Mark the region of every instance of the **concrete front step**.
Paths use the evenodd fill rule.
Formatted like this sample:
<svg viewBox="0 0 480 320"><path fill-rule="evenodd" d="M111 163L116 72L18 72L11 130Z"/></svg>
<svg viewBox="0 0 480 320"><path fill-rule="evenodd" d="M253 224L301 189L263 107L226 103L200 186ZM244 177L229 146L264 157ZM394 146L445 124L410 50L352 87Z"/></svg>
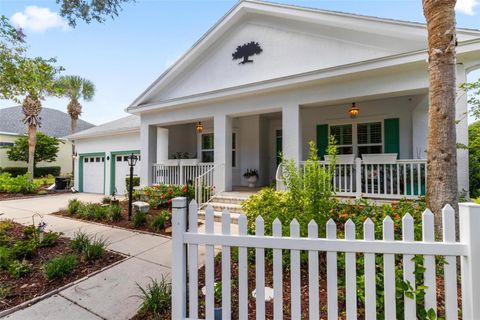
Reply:
<svg viewBox="0 0 480 320"><path fill-rule="evenodd" d="M231 204L235 204L240 205L244 200L248 199L248 195L247 197L235 196L229 196L221 194L213 197L212 202L219 203Z"/></svg>
<svg viewBox="0 0 480 320"><path fill-rule="evenodd" d="M232 213L232 212L230 213L231 221L234 224L238 224L238 218L240 214L241 213ZM214 214L214 221L219 222L221 222L222 212L220 211L215 211ZM199 210L198 213L198 219L201 220L205 220L205 210Z"/></svg>
<svg viewBox="0 0 480 320"><path fill-rule="evenodd" d="M242 209L241 205L238 204L224 203L214 201L217 199L213 199L213 201L209 202L208 205L211 205L214 209L214 211L222 212L225 210L226 210L231 213L242 213Z"/></svg>

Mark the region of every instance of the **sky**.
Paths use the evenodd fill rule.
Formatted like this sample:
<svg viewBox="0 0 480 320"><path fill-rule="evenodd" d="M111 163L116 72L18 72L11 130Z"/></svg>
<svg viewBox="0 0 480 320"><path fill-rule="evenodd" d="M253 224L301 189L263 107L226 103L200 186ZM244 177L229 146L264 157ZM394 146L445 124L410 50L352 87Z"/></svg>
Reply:
<svg viewBox="0 0 480 320"><path fill-rule="evenodd" d="M13 24L23 28L31 56L55 57L60 65L67 70L63 73L78 75L93 81L96 86L96 92L93 102L82 102L83 110L82 119L98 125L126 115L124 110L138 96L167 68L171 65L237 2L230 0L205 1L197 0L138 0L134 3L125 4L119 16L102 24L93 22L89 25L79 20L76 27L72 28L58 15L59 7L54 0L0 0L0 15L8 16ZM421 0L359 0L311 1L275 0L278 2L316 8L411 21L424 22ZM462 27L480 29L480 0L457 0L457 26ZM67 99L47 98L43 106L65 111L68 103ZM474 81L480 77L480 70L472 73L467 81ZM0 100L0 108L15 105L10 101Z"/></svg>

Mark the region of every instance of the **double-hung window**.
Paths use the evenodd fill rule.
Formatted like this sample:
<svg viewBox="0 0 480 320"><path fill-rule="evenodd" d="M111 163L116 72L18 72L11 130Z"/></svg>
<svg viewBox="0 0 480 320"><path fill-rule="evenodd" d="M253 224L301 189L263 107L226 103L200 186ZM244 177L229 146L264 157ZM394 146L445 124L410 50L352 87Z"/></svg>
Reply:
<svg viewBox="0 0 480 320"><path fill-rule="evenodd" d="M201 135L201 162L214 162L214 133L205 133ZM238 146L237 135L234 131L232 134L232 166L234 169L237 165L237 154Z"/></svg>
<svg viewBox="0 0 480 320"><path fill-rule="evenodd" d="M355 154L360 157L363 154L374 154L383 152L382 129L382 122L372 122L368 123L349 124L337 125L330 125L330 135L334 136L338 147L338 154Z"/></svg>

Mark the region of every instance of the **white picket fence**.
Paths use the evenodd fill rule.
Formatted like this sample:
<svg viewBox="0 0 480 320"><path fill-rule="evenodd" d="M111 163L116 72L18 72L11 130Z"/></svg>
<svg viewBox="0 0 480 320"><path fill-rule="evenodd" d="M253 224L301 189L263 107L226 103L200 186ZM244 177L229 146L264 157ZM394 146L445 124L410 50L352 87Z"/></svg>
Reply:
<svg viewBox="0 0 480 320"><path fill-rule="evenodd" d="M205 247L205 281L206 285L205 304L206 319L214 319L214 246L221 246L222 290L222 319L231 319L231 272L230 247L238 247L238 261L239 319L248 319L248 299L249 295L247 273L248 268L247 248L255 248L256 319L265 319L265 249L273 249L273 283L274 293L273 306L275 319L283 319L282 250L290 250L291 290L291 319L300 319L301 310L300 273L300 250L308 251L309 319L319 319L321 306L327 306L328 319L337 319L339 314L338 298L337 253L345 252L345 271L346 319L357 319L356 253L364 253L365 283L365 319L376 319L376 295L375 254L383 255L385 319L396 319L394 255L403 255L403 278L415 286L413 255L424 255L424 284L427 288L424 301L426 310L432 308L437 311L436 263L435 256L445 256L444 275L445 319L457 319L459 315L457 291L457 257L461 257L461 279L462 303L461 310L463 319L480 319L480 231L480 204L460 204L460 242L456 242L454 210L448 205L443 210L443 241L434 241L434 215L427 209L423 215L422 223L423 241L414 241L414 222L409 213L403 217L402 240L394 240L394 223L388 216L383 222L383 240L375 239L373 222L367 218L364 224L364 239L355 239L355 225L349 220L345 225L345 239L337 239L337 227L331 219L327 224L327 238L318 238L318 228L313 220L308 226L308 238L299 238L299 225L295 219L290 225L290 237L283 237L280 221L276 220L273 225L273 236L264 236L264 222L261 217L257 217L255 235L247 235L247 221L243 214L238 219L238 234L231 234L230 213L222 213L221 233L214 233L214 211L210 206L206 208L205 232L198 232L197 216L199 208L194 200L190 203L187 229L186 198L174 198L173 203L172 268L172 319L199 319L198 288L199 248ZM319 301L319 252L327 252L327 301ZM414 300L405 297L405 319L416 319L416 304ZM188 284L188 300L186 289Z"/></svg>

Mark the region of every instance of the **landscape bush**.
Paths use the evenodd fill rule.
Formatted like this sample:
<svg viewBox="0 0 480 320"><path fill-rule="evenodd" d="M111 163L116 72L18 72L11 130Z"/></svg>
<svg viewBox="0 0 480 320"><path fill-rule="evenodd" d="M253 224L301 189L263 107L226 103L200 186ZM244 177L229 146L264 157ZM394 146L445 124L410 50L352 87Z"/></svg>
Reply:
<svg viewBox="0 0 480 320"><path fill-rule="evenodd" d="M34 177L36 178L45 177L50 175L54 177L60 175L61 171L61 167L59 166L51 166L47 167L35 167L34 170ZM14 177L24 175L28 172L28 168L26 167L5 167L0 170L0 173L9 173Z"/></svg>
<svg viewBox="0 0 480 320"><path fill-rule="evenodd" d="M76 251L78 253L82 253L85 247L89 244L90 244L90 236L85 232L81 230L80 230L76 232L75 231L74 236L71 240L71 245L72 249Z"/></svg>
<svg viewBox="0 0 480 320"><path fill-rule="evenodd" d="M7 247L1 246L0 249L0 268L5 269L9 267L12 258L12 254L11 249Z"/></svg>
<svg viewBox="0 0 480 320"><path fill-rule="evenodd" d="M168 219L168 218L167 214L166 216L163 212L153 218L150 224L153 229L159 231L165 228L165 223Z"/></svg>
<svg viewBox="0 0 480 320"><path fill-rule="evenodd" d="M11 276L15 278L20 278L25 276L32 272L32 268L30 264L25 261L14 260L14 261L10 263L8 267L8 271Z"/></svg>
<svg viewBox="0 0 480 320"><path fill-rule="evenodd" d="M133 219L134 227L137 228L141 227L145 225L147 221L146 215L147 214L142 211L138 211L134 214Z"/></svg>
<svg viewBox="0 0 480 320"><path fill-rule="evenodd" d="M22 175L16 176L18 177L14 177L9 173L2 173L0 176L0 192L11 193L21 193L25 194L32 193L38 189L39 183L33 181L29 181L28 174Z"/></svg>
<svg viewBox="0 0 480 320"><path fill-rule="evenodd" d="M86 233L82 231L77 231L74 235L73 239L71 241L71 246L77 253L82 255L85 260L90 261L94 261L100 259L103 255L105 251L107 245L107 241L101 237L91 236Z"/></svg>
<svg viewBox="0 0 480 320"><path fill-rule="evenodd" d="M80 201L77 199L72 199L68 201L67 209L67 213L73 215L77 214L79 210L82 205L81 201Z"/></svg>
<svg viewBox="0 0 480 320"><path fill-rule="evenodd" d="M34 255L36 248L36 244L34 240L18 240L20 241L16 241L12 247L12 256L19 260L30 258Z"/></svg>
<svg viewBox="0 0 480 320"><path fill-rule="evenodd" d="M166 311L170 310L171 306L171 284L167 281L163 275L159 281L151 278L151 282L144 288L137 283L137 286L142 294L137 296L143 300L142 304L140 308L140 314L144 314L148 313L152 314L155 319L159 318Z"/></svg>
<svg viewBox="0 0 480 320"><path fill-rule="evenodd" d="M45 232L43 235L43 239L37 244L37 247L50 247L54 246L57 242L61 235L61 233L50 231L49 232ZM39 237L36 238L39 239Z"/></svg>
<svg viewBox="0 0 480 320"><path fill-rule="evenodd" d="M141 186L140 185L140 177L138 176L134 176L132 180L133 182L133 187ZM128 191L130 181L130 177L126 177L125 180L126 185L125 183L125 185Z"/></svg>
<svg viewBox="0 0 480 320"><path fill-rule="evenodd" d="M122 218L122 208L119 206L121 205L112 205L109 207L109 211L108 216L110 221L115 222L120 221Z"/></svg>
<svg viewBox="0 0 480 320"><path fill-rule="evenodd" d="M49 280L60 279L68 275L73 271L77 264L77 257L73 254L67 254L65 255L61 255L54 258L45 263L42 269L44 274Z"/></svg>
<svg viewBox="0 0 480 320"><path fill-rule="evenodd" d="M143 201L149 203L152 209L156 209L162 207L171 208L171 203L173 198L178 197L187 197L188 200L194 199L195 194L194 189L192 186L187 187L186 185L181 186L169 185L155 185L153 186L146 187L140 190L135 190L133 194L133 199Z"/></svg>

